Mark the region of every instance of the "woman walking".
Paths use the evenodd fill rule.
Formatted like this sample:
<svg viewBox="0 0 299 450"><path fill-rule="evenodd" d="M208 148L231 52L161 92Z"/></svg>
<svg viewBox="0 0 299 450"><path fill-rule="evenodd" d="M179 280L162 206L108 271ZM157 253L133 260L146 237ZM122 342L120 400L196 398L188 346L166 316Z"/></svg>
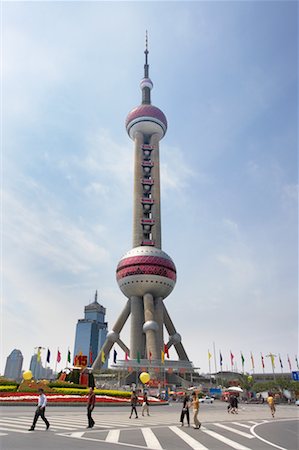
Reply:
<svg viewBox="0 0 299 450"><path fill-rule="evenodd" d="M186 416L188 427L190 427L190 417L189 412L190 402L189 397L186 392L183 400L183 404L180 418L181 426L184 426L184 417Z"/></svg>
<svg viewBox="0 0 299 450"><path fill-rule="evenodd" d="M199 405L199 400L196 392L193 392L192 397L193 416L194 428L195 429L199 429L201 425L201 424L198 419Z"/></svg>
<svg viewBox="0 0 299 450"><path fill-rule="evenodd" d="M131 398L131 412L129 418L131 419L133 412L135 412L135 417L137 420L138 416L136 407L138 402L138 398L135 391L132 391Z"/></svg>

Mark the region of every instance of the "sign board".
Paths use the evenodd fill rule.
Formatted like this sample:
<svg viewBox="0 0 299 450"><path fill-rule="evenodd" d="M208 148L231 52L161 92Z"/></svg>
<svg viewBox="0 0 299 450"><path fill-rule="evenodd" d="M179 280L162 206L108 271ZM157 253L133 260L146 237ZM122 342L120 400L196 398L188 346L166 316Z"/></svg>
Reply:
<svg viewBox="0 0 299 450"><path fill-rule="evenodd" d="M299 381L299 371L292 371L292 379L295 381Z"/></svg>
<svg viewBox="0 0 299 450"><path fill-rule="evenodd" d="M210 388L209 391L210 395L212 395L221 396L222 392L223 391L219 388Z"/></svg>

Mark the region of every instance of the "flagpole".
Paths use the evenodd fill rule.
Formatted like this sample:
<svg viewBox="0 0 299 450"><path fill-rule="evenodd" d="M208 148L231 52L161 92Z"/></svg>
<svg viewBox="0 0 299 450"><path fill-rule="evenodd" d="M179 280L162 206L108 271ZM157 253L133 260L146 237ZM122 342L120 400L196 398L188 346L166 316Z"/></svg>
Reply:
<svg viewBox="0 0 299 450"><path fill-rule="evenodd" d="M216 356L215 346L215 342L213 342L213 346L214 358L215 371L215 375L217 373L217 369Z"/></svg>

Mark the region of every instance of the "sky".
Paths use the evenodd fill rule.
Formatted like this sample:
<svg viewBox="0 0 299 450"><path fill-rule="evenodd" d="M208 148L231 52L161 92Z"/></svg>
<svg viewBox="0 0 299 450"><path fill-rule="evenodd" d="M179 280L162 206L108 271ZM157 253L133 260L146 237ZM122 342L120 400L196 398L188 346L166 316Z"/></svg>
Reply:
<svg viewBox="0 0 299 450"><path fill-rule="evenodd" d="M132 247L133 167L133 143L127 135L124 124L127 114L142 101L139 83L143 76L145 29L149 34L150 76L154 84L151 101L164 112L168 121L168 132L160 144L162 226L162 248L175 261L178 277L176 287L164 302L190 359L202 374L219 368L219 351L223 358L223 370L230 369L230 351L234 354L235 369L241 371L241 351L245 359L244 369L252 374L251 351L254 359L254 372L262 372L261 352L265 359L266 371L271 372L269 353L277 354L275 371L280 372L278 354L288 372L287 354L295 371L298 351L298 87L298 6L296 1L98 2L6 2L1 4L2 30L1 173L2 177L1 270L1 374L8 356L15 347L25 356L23 368L27 370L36 347L43 346L42 359L45 363L47 347L51 352L50 367L54 368L58 347L62 355L58 369L65 367L68 347L73 354L76 324L98 289L98 300L106 309L106 319L110 330L127 301L116 284L115 271L120 258ZM128 323L120 336L129 346L129 327ZM123 350L116 348L119 359L124 359ZM175 351L171 350L170 357L176 359Z"/></svg>

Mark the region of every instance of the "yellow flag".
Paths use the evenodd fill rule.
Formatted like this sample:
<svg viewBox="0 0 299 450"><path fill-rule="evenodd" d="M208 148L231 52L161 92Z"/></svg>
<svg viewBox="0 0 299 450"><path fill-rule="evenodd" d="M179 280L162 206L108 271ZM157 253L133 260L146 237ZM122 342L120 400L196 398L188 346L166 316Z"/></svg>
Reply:
<svg viewBox="0 0 299 450"><path fill-rule="evenodd" d="M270 355L272 366L273 370L275 367L274 356L275 355L271 354Z"/></svg>
<svg viewBox="0 0 299 450"><path fill-rule="evenodd" d="M164 363L165 358L165 354L163 350L161 350L161 362Z"/></svg>
<svg viewBox="0 0 299 450"><path fill-rule="evenodd" d="M37 352L37 362L40 362L41 360L41 347L38 347Z"/></svg>
<svg viewBox="0 0 299 450"><path fill-rule="evenodd" d="M101 360L103 364L105 361L106 360L104 351L102 351L101 354Z"/></svg>
<svg viewBox="0 0 299 450"><path fill-rule="evenodd" d="M209 351L208 349L208 359L210 360L212 356L212 355Z"/></svg>

